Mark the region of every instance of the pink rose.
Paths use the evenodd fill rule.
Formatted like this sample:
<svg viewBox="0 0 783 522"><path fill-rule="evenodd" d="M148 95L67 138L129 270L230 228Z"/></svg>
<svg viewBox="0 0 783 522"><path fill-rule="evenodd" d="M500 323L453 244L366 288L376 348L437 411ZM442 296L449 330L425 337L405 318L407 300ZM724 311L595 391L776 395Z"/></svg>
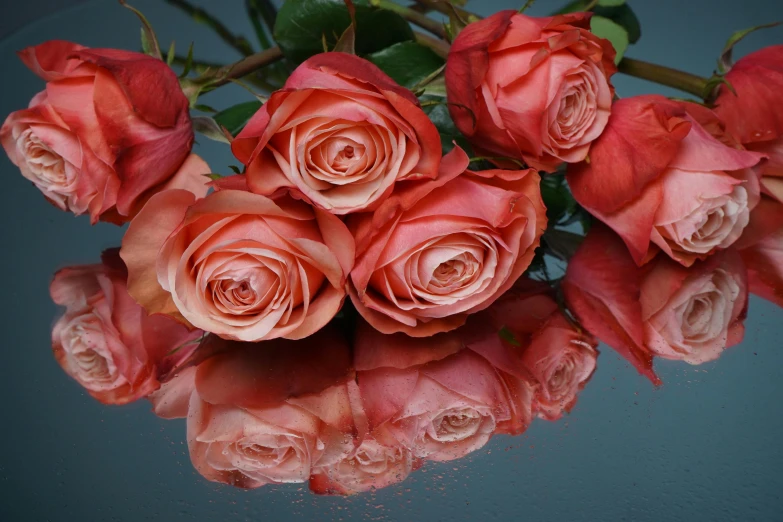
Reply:
<svg viewBox="0 0 783 522"><path fill-rule="evenodd" d="M403 481L422 464L421 460L414 457L410 449L395 441L385 437L383 443L368 435L353 451L344 458L328 466L322 466L316 469L310 479L310 489L316 494L350 495L384 488Z"/></svg>
<svg viewBox="0 0 783 522"><path fill-rule="evenodd" d="M147 314L128 294L126 286L127 273L115 249L104 252L103 264L68 267L57 272L50 286L52 300L67 309L53 327L52 336L54 355L63 370L80 384L95 398L104 404L124 404L146 396L159 388L161 380L189 356L198 345L202 335L199 331L192 332L170 318Z"/></svg>
<svg viewBox="0 0 783 522"><path fill-rule="evenodd" d="M738 344L743 338L748 295L746 270L738 253L733 249L725 250L687 268L662 255L657 256L644 267L637 267L617 236L603 226L596 225L569 264L563 285L567 306L587 330L616 350L656 384L661 383L652 368L653 357L658 356L698 364L715 359L728 347Z"/></svg>
<svg viewBox="0 0 783 522"><path fill-rule="evenodd" d="M553 171L563 162L573 163L585 159L591 144L602 132L609 117L614 91L608 79L616 70L614 63L615 52L610 43L590 33L589 13L575 13L545 18L533 18L508 9L467 26L454 41L447 60L446 81L450 113L458 128L483 155L517 158L540 170Z"/></svg>
<svg viewBox="0 0 783 522"><path fill-rule="evenodd" d="M420 107L417 98L408 90L398 85L373 64L356 56L335 52L316 55L299 66L287 80L284 89L276 91L232 143L232 151L247 167L248 185L253 192L269 196L281 188L294 188L317 207L336 214L342 214L373 209L390 194L398 181L436 177L441 154L441 143L437 129Z"/></svg>
<svg viewBox="0 0 783 522"><path fill-rule="evenodd" d="M354 306L373 327L385 333L403 332L418 337L454 329L463 324L469 314L484 309L507 290L529 265L546 224L545 209L540 195L539 177L534 170L465 172L468 157L457 147L443 159L440 176L436 180L408 186L398 191L372 214L359 215L352 223L357 243L357 260L348 287Z"/></svg>
<svg viewBox="0 0 783 522"><path fill-rule="evenodd" d="M779 108L783 100L783 45L776 45L759 50L740 59L730 69L725 77L737 94L724 85L720 86L715 104L715 112L726 123L728 130L748 149L768 155L768 161L761 166L762 186L765 192L783 203L783 116Z"/></svg>
<svg viewBox="0 0 783 522"><path fill-rule="evenodd" d="M300 339L311 335L329 322L339 310L345 297L345 279L353 264L354 256L353 240L347 228L337 217L286 196L274 199L238 190L220 190L200 200L185 190L170 190L154 195L131 224L124 238L121 254L129 268L129 293L150 312L170 315L196 327L229 339L256 341L277 338Z"/></svg>
<svg viewBox="0 0 783 522"><path fill-rule="evenodd" d="M738 243L742 257L748 269L748 284L750 292L783 307L783 204L777 200L765 195L751 215L751 221L742 237Z"/></svg>
<svg viewBox="0 0 783 522"><path fill-rule="evenodd" d="M748 222L750 212L759 200L757 174L751 169L763 158L760 154L727 146L711 135L689 112L693 107L654 94L623 99L616 102L605 131L592 147L589 161L569 166L568 182L577 201L593 215L614 229L623 239L638 265L656 253L652 243L683 265L688 266L720 249L728 248L739 238Z"/></svg>
<svg viewBox="0 0 783 522"><path fill-rule="evenodd" d="M365 323L360 323L355 336L355 364L362 403L367 416L370 433L391 448L396 441L410 449L415 457L441 461L457 459L484 446L494 433L522 434L531 421L534 386L531 378L511 347L502 343L496 331L484 332L478 319L478 324L466 331L462 329L428 338L411 338L401 334L384 335ZM478 336L475 328L483 331Z"/></svg>
<svg viewBox="0 0 783 522"><path fill-rule="evenodd" d="M198 364L182 372L153 398L154 409L169 418L187 416L187 436L191 459L196 470L209 480L246 488L254 488L273 483L301 483L307 481L314 466L328 466L341 460L354 449L358 435L351 404L357 392L347 342L333 329L323 329L305 341L273 340L260 346L210 338L205 348L216 353Z"/></svg>
<svg viewBox="0 0 783 522"><path fill-rule="evenodd" d="M20 51L20 58L30 69L47 82L46 89L33 98L28 109L11 113L0 130L0 140L10 159L33 184L57 207L78 214L89 212L93 224L99 220L121 223L131 219L153 192L168 188L185 188L201 196L206 194L208 180L201 175L211 172L201 159L187 161L194 138L189 113L189 104L180 87L176 75L164 62L139 53L110 49L90 49L73 43L54 40Z"/></svg>
<svg viewBox="0 0 783 522"><path fill-rule="evenodd" d="M577 402L577 397L594 373L598 354L596 348L597 342L587 333L579 331L566 319L554 297L551 285L522 277L518 280L514 287L485 312L490 318L484 320L492 324L494 329L504 329L512 342L519 344L520 362L537 383L533 404L534 411L542 418L553 421L559 419L564 412L570 412ZM491 342L497 342L496 337L490 337Z"/></svg>

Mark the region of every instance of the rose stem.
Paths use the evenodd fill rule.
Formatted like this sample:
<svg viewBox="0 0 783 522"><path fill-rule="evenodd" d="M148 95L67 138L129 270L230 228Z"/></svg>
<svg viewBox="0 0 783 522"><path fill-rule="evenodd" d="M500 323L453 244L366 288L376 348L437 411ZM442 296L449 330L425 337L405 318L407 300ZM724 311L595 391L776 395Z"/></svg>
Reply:
<svg viewBox="0 0 783 522"><path fill-rule="evenodd" d="M259 74L250 73L242 79L258 88L272 92L278 88L269 83ZM209 71L215 72L222 68L224 64L213 63L202 61L197 61L193 60L191 64L192 71L201 74L207 73ZM187 62L187 58L183 56L178 55L174 57L173 63L177 65L184 66Z"/></svg>
<svg viewBox="0 0 783 522"><path fill-rule="evenodd" d="M166 0L166 2L180 9L186 13L197 22L208 26L218 34L222 40L242 54L246 56L252 55L254 51L249 41L243 36L234 35L227 27L216 18L201 8L193 5L186 0Z"/></svg>
<svg viewBox="0 0 783 522"><path fill-rule="evenodd" d="M414 31L416 42L431 49L435 53L443 58L447 58L449 53L450 45L445 41L417 31Z"/></svg>
<svg viewBox="0 0 783 522"><path fill-rule="evenodd" d="M370 0L370 4L375 7L395 12L410 22L426 30L442 39L446 39L446 30L442 23L430 18L424 14L393 2L389 0Z"/></svg>
<svg viewBox="0 0 783 522"><path fill-rule="evenodd" d="M449 15L455 12L461 17L470 22L479 20L483 17L456 6L447 1L441 0L414 0L425 9L434 10L444 14Z"/></svg>
<svg viewBox="0 0 783 522"><path fill-rule="evenodd" d="M618 66L618 71L625 74L650 81L667 86L704 98L706 94L708 80L702 77L668 67L626 57L621 60Z"/></svg>
<svg viewBox="0 0 783 522"><path fill-rule="evenodd" d="M246 76L265 66L280 60L284 57L279 47L276 46L257 53L252 54L233 64L227 65L223 67L216 72L216 76L218 80L210 84L210 89L216 88L232 81Z"/></svg>

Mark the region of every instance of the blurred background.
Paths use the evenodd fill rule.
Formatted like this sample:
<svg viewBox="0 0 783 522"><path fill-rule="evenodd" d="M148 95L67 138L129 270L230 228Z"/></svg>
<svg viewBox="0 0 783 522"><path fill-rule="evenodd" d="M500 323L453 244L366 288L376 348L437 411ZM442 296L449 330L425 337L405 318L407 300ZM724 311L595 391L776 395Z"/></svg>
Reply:
<svg viewBox="0 0 783 522"><path fill-rule="evenodd" d="M649 521L656 520L721 521L782 520L783 418L779 413L783 395L783 310L752 297L745 343L726 352L718 361L700 366L656 361L665 385L656 389L609 349L603 346L596 373L571 414L557 423L535 422L521 438L498 437L466 460L426 466L401 485L353 498L320 498L308 494L306 485L275 486L247 492L206 482L192 469L187 452L184 422L156 419L146 402L113 409L96 403L62 372L50 354L50 328L58 311L49 299L48 285L54 271L64 266L98 261L101 250L119 245L124 230L104 223L91 228L86 217L75 218L50 206L6 158L0 158L0 237L3 298L0 325L4 337L0 375L2 426L0 433L0 521L351 520L607 520ZM14 51L50 39L69 39L93 47L139 48L138 20L112 0L29 0L3 4L0 20L0 66L3 82L0 110L2 117L24 106L44 85L16 59ZM643 37L626 55L709 76L728 35L737 30L783 18L781 0L629 0L642 23ZM240 58L207 29L160 0L134 0L155 26L164 49L174 39L182 51L194 40L197 59L227 63ZM241 0L196 0L237 32L252 35ZM217 172L227 172L232 157L227 147L200 139L197 150ZM783 41L783 27L753 33L738 46L735 57ZM680 93L620 75L613 80L620 97L653 92L674 96ZM246 91L231 85L208 96L203 102L220 109L251 98ZM523 0L473 0L467 7L483 15L523 5ZM538 0L527 14L546 15L566 2Z"/></svg>

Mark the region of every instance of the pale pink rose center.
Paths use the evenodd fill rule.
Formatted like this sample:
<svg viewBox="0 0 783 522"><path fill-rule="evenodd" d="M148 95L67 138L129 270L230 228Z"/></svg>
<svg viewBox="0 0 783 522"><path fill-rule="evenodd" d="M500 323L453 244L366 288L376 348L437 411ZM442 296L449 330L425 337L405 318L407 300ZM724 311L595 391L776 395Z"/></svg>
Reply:
<svg viewBox="0 0 783 522"><path fill-rule="evenodd" d="M441 413L433 419L433 420L427 427L425 436L437 442L451 442L464 440L477 434L484 421L486 416L473 408L463 407L464 408L451 409Z"/></svg>
<svg viewBox="0 0 783 522"><path fill-rule="evenodd" d="M672 249L691 253L702 254L710 253L714 248L726 248L736 241L749 221L748 193L744 187L737 185L730 194L712 198L703 199L700 205L688 215L673 223L657 226L658 231L670 245Z"/></svg>
<svg viewBox="0 0 783 522"><path fill-rule="evenodd" d="M412 467L412 456L409 450L401 446L386 446L371 438L366 438L353 454L331 466L322 470L334 481L352 491L359 492L384 487L403 480L408 476Z"/></svg>
<svg viewBox="0 0 783 522"><path fill-rule="evenodd" d="M555 402L563 402L568 401L574 397L580 384L590 376L594 367L593 349L589 344L576 340L572 340L560 359L555 369L546 383L546 390L549 400Z"/></svg>
<svg viewBox="0 0 783 522"><path fill-rule="evenodd" d="M307 480L310 470L309 458L305 449L301 438L294 435L259 434L245 437L235 442L211 442L208 454L214 455L209 464L216 469L230 471L235 470L254 480L265 482L288 483L298 483ZM215 450L219 454L212 454Z"/></svg>
<svg viewBox="0 0 783 522"><path fill-rule="evenodd" d="M74 169L70 168L62 157L45 144L31 129L27 128L18 135L16 139L17 150L24 163L20 165L21 173L31 181L62 209L67 210L69 206L69 199L75 195L76 188L75 186L76 178Z"/></svg>
<svg viewBox="0 0 783 522"><path fill-rule="evenodd" d="M101 320L93 313L89 312L71 319L62 331L61 340L67 363L67 368L70 374L89 390L96 391L105 391L115 389L127 383L125 377L119 373L107 344L105 334Z"/></svg>
<svg viewBox="0 0 783 522"><path fill-rule="evenodd" d="M740 285L733 275L722 269L716 269L710 274L687 283L671 298L670 305L650 319L650 323L665 343L655 342L650 343L651 349L661 355L680 358L693 364L698 364L716 358L726 346L728 329L732 320L736 302L740 294Z"/></svg>

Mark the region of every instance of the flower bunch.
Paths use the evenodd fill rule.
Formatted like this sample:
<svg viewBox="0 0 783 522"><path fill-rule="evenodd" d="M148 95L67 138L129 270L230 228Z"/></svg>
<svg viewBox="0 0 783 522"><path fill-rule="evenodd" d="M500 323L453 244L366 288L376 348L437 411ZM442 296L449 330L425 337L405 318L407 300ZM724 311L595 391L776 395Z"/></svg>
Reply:
<svg viewBox="0 0 783 522"><path fill-rule="evenodd" d="M627 44L638 39L638 20L625 2L585 2L584 9L536 17L511 9L482 18L451 2L418 1L416 9L386 0L288 0L281 9L250 10L263 50L255 53L246 39L221 35L246 56L235 63L213 68L160 51L157 36L141 13L144 52L90 48L56 39L21 51L18 56L47 83L26 108L10 114L0 130L0 140L10 159L56 208L128 227L120 251L107 251L102 264L62 269L51 284L52 298L67 309L52 331L55 356L65 370L100 401L116 405L149 396L159 416L188 418L188 445L196 469L210 480L246 487L308 480L317 493L354 493L397 483L427 460L453 460L479 448L495 433L521 434L535 415L553 421L570 409L595 368L597 340L607 343L656 384L655 356L698 364L712 360L743 337L750 292L783 306L783 46L768 47L732 63L732 47L747 31L731 38L711 79L624 57ZM696 96L688 100L652 94L622 98L611 82L618 72L658 82ZM226 144L240 165L215 172L192 151L195 132ZM230 82L242 83L256 98L217 112L200 97ZM425 14L432 9L450 16L445 26Z"/></svg>

